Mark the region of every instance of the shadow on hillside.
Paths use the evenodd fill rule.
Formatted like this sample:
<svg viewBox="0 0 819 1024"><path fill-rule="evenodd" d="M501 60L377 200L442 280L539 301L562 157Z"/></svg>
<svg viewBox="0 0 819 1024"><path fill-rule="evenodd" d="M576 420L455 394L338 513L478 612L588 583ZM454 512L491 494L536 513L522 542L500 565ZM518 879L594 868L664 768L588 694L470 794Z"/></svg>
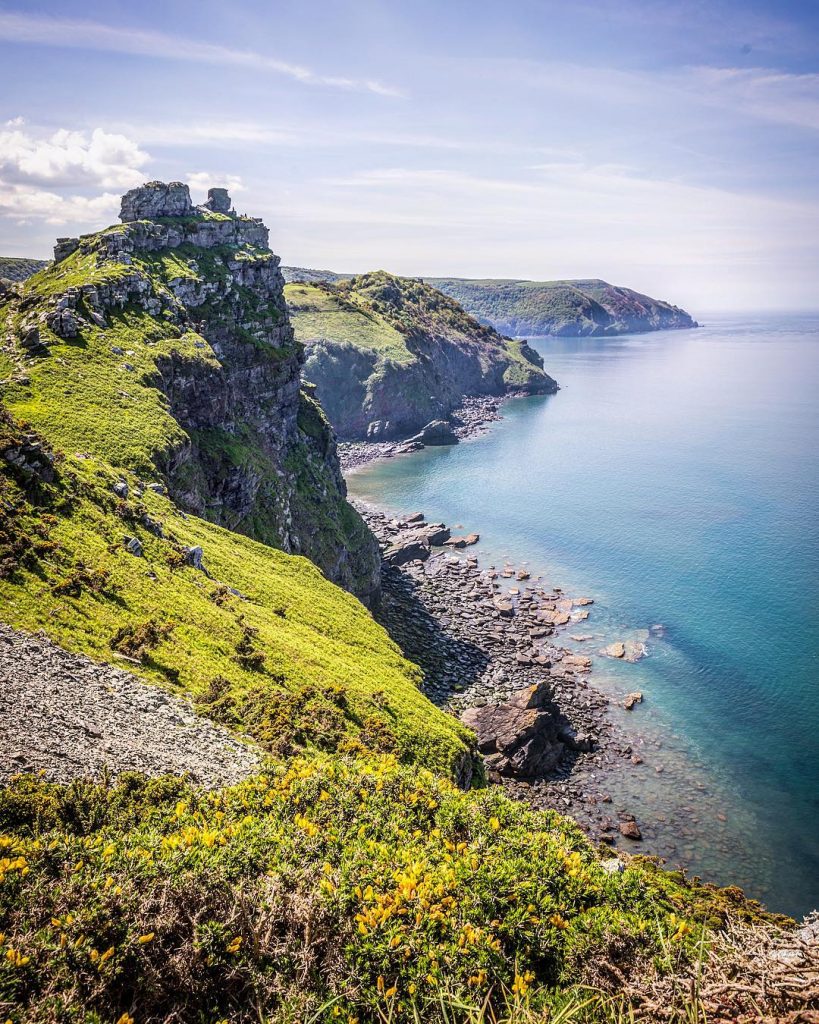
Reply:
<svg viewBox="0 0 819 1024"><path fill-rule="evenodd" d="M418 594L419 585L412 577L383 562L382 567L382 597L380 605L374 612L375 619L382 625L408 658L420 666L424 674L423 692L435 703L444 704L452 692L467 688L481 676L488 666L490 659L482 649L449 633L437 618L428 611Z"/></svg>

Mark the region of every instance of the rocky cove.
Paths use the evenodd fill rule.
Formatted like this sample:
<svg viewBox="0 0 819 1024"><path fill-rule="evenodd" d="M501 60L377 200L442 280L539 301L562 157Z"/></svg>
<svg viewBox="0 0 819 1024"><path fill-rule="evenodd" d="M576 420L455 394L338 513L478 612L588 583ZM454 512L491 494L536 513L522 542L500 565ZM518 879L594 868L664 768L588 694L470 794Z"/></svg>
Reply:
<svg viewBox="0 0 819 1024"><path fill-rule="evenodd" d="M611 796L611 784L622 773L642 764L638 739L614 723L609 713L610 699L590 683L591 657L573 652L560 641L564 630L579 630L593 612L592 599L566 596L559 587L547 587L523 566L483 566L469 550L478 535L454 536L445 524L430 522L419 512L399 517L362 502L354 503L382 546L382 602L374 615L424 673L423 691L433 702L449 710L475 731L490 781L504 785L512 795L538 808L551 808L573 816L595 841L633 849L643 836L631 809ZM632 693L629 710L641 697ZM380 445L369 455L378 456Z"/></svg>

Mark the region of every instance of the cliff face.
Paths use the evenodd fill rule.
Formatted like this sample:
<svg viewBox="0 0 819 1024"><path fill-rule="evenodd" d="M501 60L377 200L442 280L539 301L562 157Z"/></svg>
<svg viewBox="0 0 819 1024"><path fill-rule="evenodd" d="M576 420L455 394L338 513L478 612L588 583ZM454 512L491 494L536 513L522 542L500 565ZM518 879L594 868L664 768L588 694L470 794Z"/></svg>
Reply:
<svg viewBox="0 0 819 1024"><path fill-rule="evenodd" d="M398 278L380 271L333 283L318 281L288 284L286 295L297 337L308 350L303 376L317 387L317 394L339 436L345 439L401 439L415 433L430 421L448 416L467 395L501 395L510 391L553 392L558 386L544 371L541 358L528 347L501 337L497 332L476 322L449 298L420 281Z"/></svg>
<svg viewBox="0 0 819 1024"><path fill-rule="evenodd" d="M194 208L186 185L152 183L123 197L122 223L97 234L58 241L54 263L24 284L8 321L13 329L9 354L29 357L24 371L19 363L5 399L13 412L48 432L49 438L69 450L86 451L115 465L156 478L157 474L180 507L289 552L306 554L333 580L369 600L378 590L378 556L374 539L346 500L331 431L315 400L299 387L303 350L294 337L284 300L279 258L268 249L268 231L259 219L234 216L224 190L214 190L206 207Z"/></svg>
<svg viewBox="0 0 819 1024"><path fill-rule="evenodd" d="M500 331L514 335L599 336L696 327L697 323L683 309L623 287L613 286L601 280L585 280L542 282L519 280L482 280L429 278L429 282L458 301L482 323L490 324Z"/></svg>

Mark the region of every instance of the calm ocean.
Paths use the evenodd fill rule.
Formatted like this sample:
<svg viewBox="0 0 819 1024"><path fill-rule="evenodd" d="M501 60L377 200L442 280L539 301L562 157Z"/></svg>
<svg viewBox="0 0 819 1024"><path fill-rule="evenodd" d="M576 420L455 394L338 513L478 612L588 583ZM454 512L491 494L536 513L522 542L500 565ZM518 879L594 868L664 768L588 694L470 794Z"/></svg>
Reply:
<svg viewBox="0 0 819 1024"><path fill-rule="evenodd" d="M481 533L481 563L523 562L570 594L593 596L596 602L583 630L595 639L573 645L591 654L613 639L646 638L648 657L634 665L596 657L592 681L616 697L640 688L646 699L633 713L614 712L638 736L645 763L630 770L615 796L637 814L646 837L643 847L718 883L740 885L774 909L799 915L819 905L819 317L721 317L698 330L602 339L534 339L548 370L562 386L558 395L510 401L502 421L481 439L372 465L349 478L350 494L396 510L416 510Z"/></svg>

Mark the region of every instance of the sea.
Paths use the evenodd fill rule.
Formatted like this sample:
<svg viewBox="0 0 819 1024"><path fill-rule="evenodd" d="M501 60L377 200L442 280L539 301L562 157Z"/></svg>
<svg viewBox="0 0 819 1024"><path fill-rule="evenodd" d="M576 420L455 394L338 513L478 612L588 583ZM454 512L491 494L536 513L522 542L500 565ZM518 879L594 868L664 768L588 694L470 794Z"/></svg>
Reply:
<svg viewBox="0 0 819 1024"><path fill-rule="evenodd" d="M639 848L710 882L741 887L773 910L797 916L819 907L819 315L722 315L696 329L602 338L529 338L560 387L558 394L509 400L487 434L459 444L372 463L348 477L350 495L397 512L422 511L430 518L480 533L480 565L523 566L569 595L593 597L590 617L579 632L592 639L572 642L566 629L560 642L593 656L592 682L611 697L614 722L631 734L642 762L612 779L613 800L635 814L645 837ZM622 663L600 653L616 639L643 644L646 656L636 663ZM623 695L640 690L644 699L631 712L622 709Z"/></svg>

